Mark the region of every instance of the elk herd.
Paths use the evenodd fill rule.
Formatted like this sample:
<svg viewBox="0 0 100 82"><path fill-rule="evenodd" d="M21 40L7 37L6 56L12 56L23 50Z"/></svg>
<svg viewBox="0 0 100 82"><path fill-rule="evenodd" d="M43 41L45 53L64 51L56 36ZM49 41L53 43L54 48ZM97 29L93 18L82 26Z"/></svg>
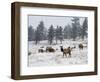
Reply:
<svg viewBox="0 0 100 82"><path fill-rule="evenodd" d="M69 46L68 48L64 48L63 46L60 46L59 50L62 52L63 56L63 57L67 57L67 54L70 58L71 57L71 53L73 49L76 49L76 46L72 47ZM44 50L44 47L40 47L40 49L38 49L38 52L41 53L47 52L52 53L56 52L58 49L57 48L55 49L51 47L46 47ZM78 46L79 50L83 50L84 47L82 43L78 44Z"/></svg>

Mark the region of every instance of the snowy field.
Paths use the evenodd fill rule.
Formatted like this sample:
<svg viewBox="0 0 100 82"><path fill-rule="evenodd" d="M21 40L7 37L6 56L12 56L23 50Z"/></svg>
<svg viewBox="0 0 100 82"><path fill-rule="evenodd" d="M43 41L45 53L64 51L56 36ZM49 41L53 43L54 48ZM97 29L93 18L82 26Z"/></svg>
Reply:
<svg viewBox="0 0 100 82"><path fill-rule="evenodd" d="M47 41L42 41L38 44L36 45L35 46L34 41L29 41L29 45L27 46L29 46L28 50L30 54L28 56L28 65L29 67L34 66L54 66L61 65L59 66L64 65L73 65L80 64L78 65L83 64L87 64L88 62L88 52L87 45L87 41L77 40L79 41L65 40L64 40L61 45L59 41L57 45L55 43L51 45L48 45ZM64 48L68 48L69 46L72 47L76 46L76 48L72 50L71 55L72 53L71 58L70 56L69 58L67 53L67 57L63 57L63 54L60 49L60 46L63 46ZM46 50L46 47L51 47L56 50L55 51L55 52L44 52L42 53L37 51L42 48L44 51ZM78 46L81 42L85 47L84 46L83 50L80 50L78 47Z"/></svg>

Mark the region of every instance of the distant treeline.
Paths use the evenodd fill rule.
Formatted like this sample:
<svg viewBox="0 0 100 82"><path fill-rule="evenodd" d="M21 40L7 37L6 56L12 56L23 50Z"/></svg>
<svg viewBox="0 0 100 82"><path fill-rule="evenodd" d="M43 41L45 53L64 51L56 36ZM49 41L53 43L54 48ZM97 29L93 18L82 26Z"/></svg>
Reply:
<svg viewBox="0 0 100 82"><path fill-rule="evenodd" d="M72 23L67 25L63 28L61 27L63 26L56 26L56 28L54 28L53 24L47 29L45 26L43 21L40 21L38 25L35 29L31 26L28 27L28 41L35 41L36 45L37 44L41 41L46 40L48 40L48 43L51 44L52 44L54 40L55 40L57 44L58 40L62 43L63 40L66 39L71 39L76 40L77 38L81 39L85 39L83 38L87 37L88 22L87 18L85 18L82 25L80 25L80 21L78 17L73 17L72 21L71 19Z"/></svg>

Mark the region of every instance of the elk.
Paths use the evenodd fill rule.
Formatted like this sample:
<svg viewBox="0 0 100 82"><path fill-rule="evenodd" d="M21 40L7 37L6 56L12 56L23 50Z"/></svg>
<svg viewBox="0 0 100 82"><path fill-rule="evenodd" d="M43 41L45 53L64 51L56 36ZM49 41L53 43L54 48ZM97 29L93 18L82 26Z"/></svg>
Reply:
<svg viewBox="0 0 100 82"><path fill-rule="evenodd" d="M42 52L43 54L44 50L42 49L38 49L38 52Z"/></svg>
<svg viewBox="0 0 100 82"><path fill-rule="evenodd" d="M66 58L68 53L71 58L71 50L73 50L69 47L65 49L63 49L63 46L60 46L61 50L62 53L63 51L63 57L66 56Z"/></svg>
<svg viewBox="0 0 100 82"><path fill-rule="evenodd" d="M83 44L79 44L79 49L83 49Z"/></svg>
<svg viewBox="0 0 100 82"><path fill-rule="evenodd" d="M46 50L46 52L56 52L54 51L56 50L51 47L47 47Z"/></svg>

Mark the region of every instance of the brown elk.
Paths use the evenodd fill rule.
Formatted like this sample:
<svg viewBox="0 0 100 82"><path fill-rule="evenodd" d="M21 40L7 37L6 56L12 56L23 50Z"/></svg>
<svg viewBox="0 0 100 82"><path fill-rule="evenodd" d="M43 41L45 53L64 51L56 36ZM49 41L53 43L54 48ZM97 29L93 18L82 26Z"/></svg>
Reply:
<svg viewBox="0 0 100 82"><path fill-rule="evenodd" d="M42 52L43 54L44 50L43 49L39 49L38 52Z"/></svg>
<svg viewBox="0 0 100 82"><path fill-rule="evenodd" d="M83 44L79 44L79 49L83 49Z"/></svg>
<svg viewBox="0 0 100 82"><path fill-rule="evenodd" d="M71 50L72 50L69 46L67 49L63 49L63 46L61 46L61 52L63 52L63 57L66 56L66 58L68 53L71 58Z"/></svg>
<svg viewBox="0 0 100 82"><path fill-rule="evenodd" d="M46 50L46 52L55 52L55 50L51 47L47 47Z"/></svg>

